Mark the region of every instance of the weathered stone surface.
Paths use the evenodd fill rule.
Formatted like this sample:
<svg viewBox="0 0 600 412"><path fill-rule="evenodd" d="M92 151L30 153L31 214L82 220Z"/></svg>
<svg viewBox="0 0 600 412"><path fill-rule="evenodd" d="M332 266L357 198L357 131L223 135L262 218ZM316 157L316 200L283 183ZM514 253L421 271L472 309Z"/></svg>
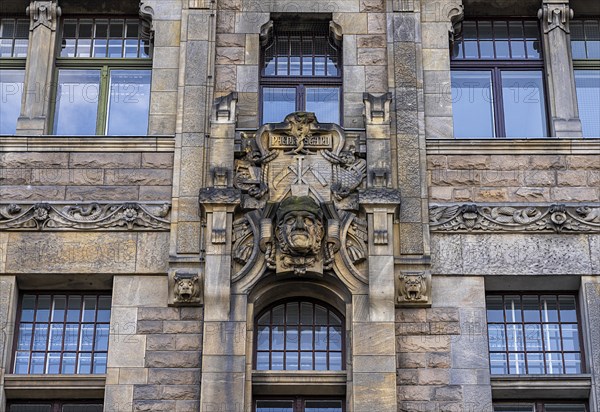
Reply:
<svg viewBox="0 0 600 412"><path fill-rule="evenodd" d="M69 167L74 168L136 168L141 166L141 153L79 153L75 152L70 154Z"/></svg>
<svg viewBox="0 0 600 412"><path fill-rule="evenodd" d="M146 351L145 366L151 368L196 368L200 367L201 354L197 351L184 351L180 350L172 351Z"/></svg>
<svg viewBox="0 0 600 412"><path fill-rule="evenodd" d="M69 153L23 152L6 152L4 153L0 153L0 169L19 168L64 168L68 166Z"/></svg>
<svg viewBox="0 0 600 412"><path fill-rule="evenodd" d="M599 188L583 188L561 187L555 187L551 189L551 195L554 200L560 202L599 202Z"/></svg>
<svg viewBox="0 0 600 412"><path fill-rule="evenodd" d="M345 34L365 34L368 32L367 17L367 13L333 13L333 21L339 24L342 28L342 32Z"/></svg>
<svg viewBox="0 0 600 412"><path fill-rule="evenodd" d="M176 368L151 368L148 372L148 384L167 385L197 385L200 381L200 369L194 368L188 368L184 369Z"/></svg>
<svg viewBox="0 0 600 412"><path fill-rule="evenodd" d="M133 275L131 276L115 276L113 286L113 290L119 290L118 294L113 295L113 306L153 307L165 306L167 302L167 276L147 276Z"/></svg>
<svg viewBox="0 0 600 412"><path fill-rule="evenodd" d="M400 352L431 352L450 351L450 336L432 336L424 335L422 336L399 336L396 343L397 347Z"/></svg>
<svg viewBox="0 0 600 412"><path fill-rule="evenodd" d="M238 64L244 64L244 59L245 51L244 47L216 47L216 63L221 65Z"/></svg>
<svg viewBox="0 0 600 412"><path fill-rule="evenodd" d="M480 275L490 274L523 275L530 274L534 275L549 274L582 274L591 273L591 258L585 235L538 235L532 240L529 235L519 234L513 234L509 236L497 235L467 235L458 237L452 236L445 237L436 235L432 236L433 273L475 274Z"/></svg>
<svg viewBox="0 0 600 412"><path fill-rule="evenodd" d="M371 34L386 34L386 17L384 13L368 13L368 17L367 21L368 27L368 32Z"/></svg>
<svg viewBox="0 0 600 412"><path fill-rule="evenodd" d="M381 0L360 0L360 12L381 12L385 11L384 2Z"/></svg>
<svg viewBox="0 0 600 412"><path fill-rule="evenodd" d="M9 238L6 262L6 270L15 273L46 273L50 272L73 273L130 273L135 270L136 248L136 234L128 233L19 233L10 233Z"/></svg>

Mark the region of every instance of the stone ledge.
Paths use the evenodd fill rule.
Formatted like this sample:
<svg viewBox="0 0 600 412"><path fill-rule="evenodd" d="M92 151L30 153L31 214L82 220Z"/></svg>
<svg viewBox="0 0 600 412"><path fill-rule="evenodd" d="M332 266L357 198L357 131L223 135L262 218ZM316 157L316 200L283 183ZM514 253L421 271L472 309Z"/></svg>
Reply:
<svg viewBox="0 0 600 412"><path fill-rule="evenodd" d="M588 399L592 385L591 380L591 375L587 374L580 374L578 375L527 375L513 376L503 375L491 377L492 395L494 399L534 399L538 398L549 399Z"/></svg>
<svg viewBox="0 0 600 412"><path fill-rule="evenodd" d="M4 387L7 399L103 399L104 393L106 375L21 375L9 374L4 376Z"/></svg>
<svg viewBox="0 0 600 412"><path fill-rule="evenodd" d="M574 139L541 138L537 139L426 139L427 155L478 154L498 154L521 155L537 154L544 155L569 154L596 155L600 154L600 139L593 138L581 139Z"/></svg>
<svg viewBox="0 0 600 412"><path fill-rule="evenodd" d="M175 140L173 136L34 136L0 136L0 152L121 152L125 151L142 152L173 152L175 147Z"/></svg>
<svg viewBox="0 0 600 412"><path fill-rule="evenodd" d="M344 395L346 391L347 379L347 371L255 371L252 372L253 394L262 395Z"/></svg>

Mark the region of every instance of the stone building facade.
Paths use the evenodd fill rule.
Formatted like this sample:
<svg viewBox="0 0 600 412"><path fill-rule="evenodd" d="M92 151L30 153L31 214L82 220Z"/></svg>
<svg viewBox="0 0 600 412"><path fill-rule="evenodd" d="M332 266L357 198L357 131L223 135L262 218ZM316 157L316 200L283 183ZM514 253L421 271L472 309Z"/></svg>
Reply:
<svg viewBox="0 0 600 412"><path fill-rule="evenodd" d="M600 411L600 107L600 5L592 0L145 0L141 1L3 0L0 6L0 82L2 86L0 166L0 411L348 411Z"/></svg>

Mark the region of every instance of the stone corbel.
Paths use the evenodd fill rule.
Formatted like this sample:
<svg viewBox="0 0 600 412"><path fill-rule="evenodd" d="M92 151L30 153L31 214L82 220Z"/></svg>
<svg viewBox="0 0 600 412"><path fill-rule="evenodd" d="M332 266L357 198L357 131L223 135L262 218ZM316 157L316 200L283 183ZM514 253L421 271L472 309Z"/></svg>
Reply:
<svg viewBox="0 0 600 412"><path fill-rule="evenodd" d="M259 39L260 39L261 46L266 46L269 42L272 37L273 31L273 26L274 24L272 20L269 20L269 21L261 26L260 31Z"/></svg>
<svg viewBox="0 0 600 412"><path fill-rule="evenodd" d="M203 280L199 272L191 269L174 269L169 272L169 279L168 283L169 289L169 306L199 306L203 304L203 294L204 290Z"/></svg>
<svg viewBox="0 0 600 412"><path fill-rule="evenodd" d="M538 12L538 18L541 20L544 33L548 33L557 28L559 28L566 33L569 34L569 22L574 16L573 10L569 8L569 4L568 1L560 0L552 0L548 1L544 1Z"/></svg>
<svg viewBox="0 0 600 412"><path fill-rule="evenodd" d="M237 110L238 92L232 92L226 95L215 99L215 102L213 106L212 123L223 124L223 123L230 124L235 124L237 119Z"/></svg>
<svg viewBox="0 0 600 412"><path fill-rule="evenodd" d="M56 1L32 1L26 10L26 14L30 16L30 30L32 31L41 25L46 27L52 31L56 30L58 18L61 14L61 8L58 6Z"/></svg>
<svg viewBox="0 0 600 412"><path fill-rule="evenodd" d="M431 289L431 273L428 271L408 271L406 272L402 272L395 277L396 291L396 307L430 307L432 302Z"/></svg>
<svg viewBox="0 0 600 412"><path fill-rule="evenodd" d="M449 27L448 25L449 39L451 44L462 35L462 22L464 18L464 7L462 4L458 4L451 7L448 13Z"/></svg>
<svg viewBox="0 0 600 412"><path fill-rule="evenodd" d="M377 96L370 93L363 93L364 111L365 122L372 125L376 124L379 125L390 124L390 106L392 98L392 94L388 92Z"/></svg>
<svg viewBox="0 0 600 412"><path fill-rule="evenodd" d="M368 214L372 215L372 227L369 228L369 235L372 240L373 245L380 246L386 246L391 244L393 226L389 223L391 222L389 215L397 215L401 202L400 193L397 189L381 188L372 188L359 192L359 202L365 209Z"/></svg>
<svg viewBox="0 0 600 412"><path fill-rule="evenodd" d="M142 27L141 34L143 39L152 40L152 34L154 31L153 23L154 15L154 9L145 1L140 1L139 10L139 16L142 23Z"/></svg>
<svg viewBox="0 0 600 412"><path fill-rule="evenodd" d="M228 222L228 215L233 212L236 206L240 204L241 198L241 194L239 190L232 188L204 188L200 190L199 199L200 209L203 214L202 218L207 222L207 226L211 229L208 239L212 245L222 245L227 242Z"/></svg>

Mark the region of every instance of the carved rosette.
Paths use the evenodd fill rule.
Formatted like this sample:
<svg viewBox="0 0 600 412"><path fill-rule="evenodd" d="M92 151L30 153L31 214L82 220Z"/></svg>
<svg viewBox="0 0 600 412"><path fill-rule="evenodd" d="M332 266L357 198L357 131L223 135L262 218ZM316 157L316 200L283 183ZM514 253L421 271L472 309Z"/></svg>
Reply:
<svg viewBox="0 0 600 412"><path fill-rule="evenodd" d="M0 204L0 230L169 230L170 226L169 214L171 207L170 203L137 202L121 203L107 203L94 202L90 203L22 203Z"/></svg>
<svg viewBox="0 0 600 412"><path fill-rule="evenodd" d="M557 204L546 206L515 206L509 205L487 206L480 206L473 204L465 204L463 205L435 205L430 207L430 227L432 231L439 232L539 232L568 233L600 233L600 207L591 205L568 206Z"/></svg>

